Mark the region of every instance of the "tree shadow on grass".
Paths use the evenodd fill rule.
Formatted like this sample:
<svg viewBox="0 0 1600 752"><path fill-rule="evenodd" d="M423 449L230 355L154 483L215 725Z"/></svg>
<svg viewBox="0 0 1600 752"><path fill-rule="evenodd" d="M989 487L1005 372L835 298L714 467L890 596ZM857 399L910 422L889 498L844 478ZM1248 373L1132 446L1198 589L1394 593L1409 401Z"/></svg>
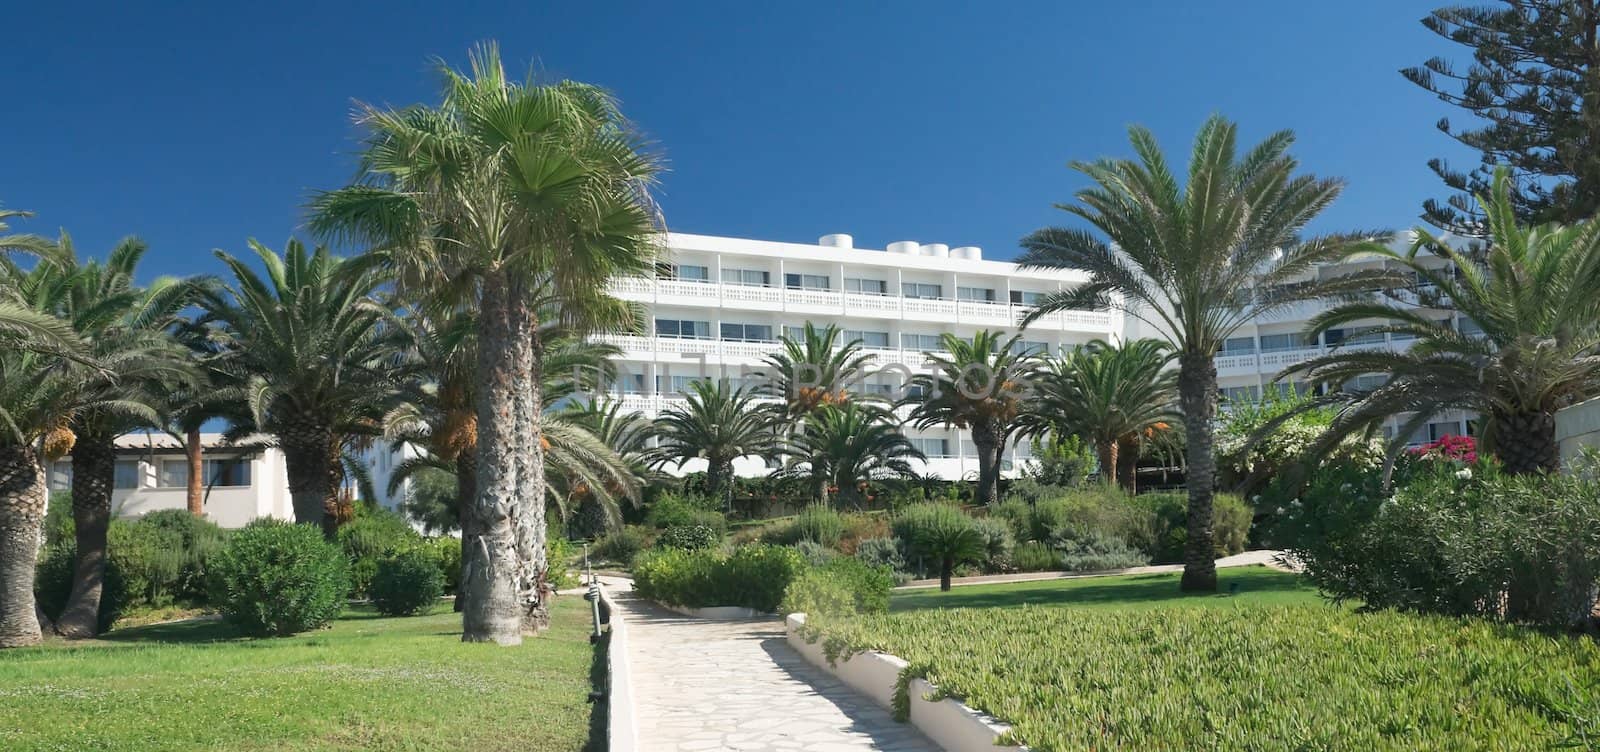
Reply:
<svg viewBox="0 0 1600 752"><path fill-rule="evenodd" d="M603 630L600 640L593 651L589 675L591 687L591 701L588 739L582 752L605 752L609 748L608 729L609 719L608 652L610 648L611 630Z"/></svg>
<svg viewBox="0 0 1600 752"><path fill-rule="evenodd" d="M1023 605L1051 605L1158 604L1176 601L1193 602L1228 598L1235 594L1251 596L1267 593L1296 594L1306 592L1308 585L1299 576L1263 567L1240 567L1219 571L1219 593L1185 593L1178 589L1179 574L1166 573L1099 578L1067 579L959 587L947 592L932 590L909 591L895 596L891 608L897 611L933 608L967 608L1012 607Z"/></svg>

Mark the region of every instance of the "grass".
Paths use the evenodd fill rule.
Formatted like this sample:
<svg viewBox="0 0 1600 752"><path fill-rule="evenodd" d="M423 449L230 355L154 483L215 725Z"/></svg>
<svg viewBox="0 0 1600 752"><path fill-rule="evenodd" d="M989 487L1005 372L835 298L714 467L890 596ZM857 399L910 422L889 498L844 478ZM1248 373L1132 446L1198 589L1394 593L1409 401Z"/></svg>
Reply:
<svg viewBox="0 0 1600 752"><path fill-rule="evenodd" d="M1600 645L1588 637L1555 635L1482 621L1356 611L1326 605L1291 575L1257 569L1225 570L1223 583L1240 582L1239 596L1178 597L1174 574L963 587L949 593L897 592L892 613L813 622L828 639L830 650L878 649L904 657L940 689L1013 724L1016 738L1041 752L1086 749L1174 750L1327 749L1412 750L1600 748Z"/></svg>
<svg viewBox="0 0 1600 752"><path fill-rule="evenodd" d="M1066 605L1090 607L1141 608L1179 604L1191 606L1230 606L1240 603L1280 605L1319 604L1323 602L1314 588L1300 576L1259 565L1218 569L1220 594L1194 595L1178 591L1179 574L1169 573L1073 578L996 584L959 586L947 592L929 588L895 591L890 607L896 611L941 608L1013 607L1023 605Z"/></svg>
<svg viewBox="0 0 1600 752"><path fill-rule="evenodd" d="M517 648L459 642L460 617L444 605L424 617L384 618L368 610L350 610L329 629L290 638L242 639L217 620L121 629L90 643L51 642L41 647L0 652L0 706L16 723L0 723L0 750L333 750L337 749L577 752L589 743L593 723L588 693L603 677L603 662L588 641L590 611L581 597L561 597L554 603L551 630Z"/></svg>

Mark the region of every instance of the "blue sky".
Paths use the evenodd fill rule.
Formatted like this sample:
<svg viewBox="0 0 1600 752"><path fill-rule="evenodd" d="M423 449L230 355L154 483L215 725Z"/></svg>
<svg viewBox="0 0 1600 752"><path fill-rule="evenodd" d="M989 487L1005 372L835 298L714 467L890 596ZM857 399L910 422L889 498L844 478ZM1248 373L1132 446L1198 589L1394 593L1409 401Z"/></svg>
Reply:
<svg viewBox="0 0 1600 752"><path fill-rule="evenodd" d="M356 135L349 119L353 99L396 105L436 101L433 55L460 65L475 41L498 39L509 62L610 87L671 163L660 190L668 226L678 231L804 242L830 232L852 232L862 248L902 239L982 246L990 258L1012 258L1021 235L1067 218L1053 206L1082 184L1066 161L1128 154L1124 129L1132 122L1151 127L1171 153L1183 155L1197 126L1213 111L1234 118L1251 141L1279 128L1293 128L1306 170L1347 178L1347 193L1318 226L1324 230L1414 225L1422 199L1443 193L1425 161L1441 154L1462 165L1473 159L1432 126L1449 108L1396 73L1434 54L1466 57L1416 23L1438 0L1348 0L1338 3L1122 1L961 3L894 1L859 3L486 3L463 9L437 2L194 4L163 9L26 2L8 10L0 70L6 70L0 122L0 205L39 213L21 228L48 234L65 227L83 252L101 253L121 236L135 233L151 244L151 273L216 272L212 248L243 252L249 236L275 247L304 223L301 208L311 191L340 186L352 175Z"/></svg>

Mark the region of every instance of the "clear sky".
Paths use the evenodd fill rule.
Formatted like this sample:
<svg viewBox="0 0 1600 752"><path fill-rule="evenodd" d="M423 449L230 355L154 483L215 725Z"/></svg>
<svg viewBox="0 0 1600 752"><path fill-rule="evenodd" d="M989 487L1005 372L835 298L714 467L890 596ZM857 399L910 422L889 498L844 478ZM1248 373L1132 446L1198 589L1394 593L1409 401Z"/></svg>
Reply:
<svg viewBox="0 0 1600 752"><path fill-rule="evenodd" d="M150 272L216 272L212 248L243 252L249 236L275 247L300 228L309 192L339 186L352 175L356 134L349 118L353 99L397 105L436 101L435 55L460 65L475 41L498 39L508 62L609 87L671 163L660 194L670 230L802 242L833 232L851 232L861 248L903 239L983 247L990 258L1012 258L1020 236L1067 217L1053 207L1083 183L1066 161L1129 154L1124 131L1130 122L1149 125L1180 164L1198 124L1214 111L1236 119L1251 142L1283 127L1298 132L1297 154L1308 171L1345 177L1350 186L1319 229L1402 228L1414 224L1423 199L1443 192L1425 162L1441 154L1462 165L1473 159L1433 126L1452 110L1396 72L1435 54L1467 57L1417 24L1440 0L1344 0L1340 2L1121 0L1114 2L622 2L550 3L527 1L499 3L196 3L165 9L52 2L17 3L5 12L6 41L0 45L0 205L39 213L23 230L72 233L82 252L101 253L121 236L136 233L151 244Z"/></svg>

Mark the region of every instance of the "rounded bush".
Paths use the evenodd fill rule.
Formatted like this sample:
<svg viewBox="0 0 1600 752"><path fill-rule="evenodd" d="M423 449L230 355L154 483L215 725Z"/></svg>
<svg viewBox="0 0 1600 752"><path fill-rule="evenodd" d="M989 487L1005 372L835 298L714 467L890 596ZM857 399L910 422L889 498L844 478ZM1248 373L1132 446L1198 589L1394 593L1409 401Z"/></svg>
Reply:
<svg viewBox="0 0 1600 752"><path fill-rule="evenodd" d="M380 613L391 616L410 616L424 613L437 602L445 587L445 579L436 557L424 549L412 549L395 554L380 561L369 587L369 596L374 606Z"/></svg>
<svg viewBox="0 0 1600 752"><path fill-rule="evenodd" d="M811 541L826 547L832 548L837 546L845 531L845 521L838 511L824 504L812 503L797 514L793 522L793 534L795 541Z"/></svg>
<svg viewBox="0 0 1600 752"><path fill-rule="evenodd" d="M614 562L625 567L631 567L640 553L649 546L649 539L644 529L636 526L626 526L609 534L596 543L593 551L598 558Z"/></svg>
<svg viewBox="0 0 1600 752"><path fill-rule="evenodd" d="M339 528L336 538L349 562L350 595L356 597L366 595L368 586L381 560L401 550L412 548L422 543L422 537L402 516L382 509L368 509L363 507L357 517Z"/></svg>
<svg viewBox="0 0 1600 752"><path fill-rule="evenodd" d="M427 540L424 548L436 562L444 582L444 593L454 593L460 581L462 569L462 541L458 538L447 536Z"/></svg>
<svg viewBox="0 0 1600 752"><path fill-rule="evenodd" d="M685 525L670 527L664 530L656 541L656 547L690 550L698 550L716 547L721 541L721 535L715 530L708 526L702 525Z"/></svg>
<svg viewBox="0 0 1600 752"><path fill-rule="evenodd" d="M905 572L907 568L904 556L901 548L893 538L865 538L858 543L855 556L867 565L887 567L893 572Z"/></svg>
<svg viewBox="0 0 1600 752"><path fill-rule="evenodd" d="M1034 541L1028 541L1017 546L1014 552L1014 561L1018 571L1025 572L1054 571L1061 568L1060 553L1046 543Z"/></svg>
<svg viewBox="0 0 1600 752"><path fill-rule="evenodd" d="M663 495L651 505L646 515L646 520L650 525L659 529L679 526L702 525L713 528L720 534L727 531L726 515L717 510L718 503L714 500L704 497L669 493Z"/></svg>
<svg viewBox="0 0 1600 752"><path fill-rule="evenodd" d="M203 601L206 596L206 572L209 561L227 542L227 531L209 520L194 515L183 509L171 509L152 512L139 518L137 524L161 530L182 541L182 561L173 590L175 598L191 601Z"/></svg>
<svg viewBox="0 0 1600 752"><path fill-rule="evenodd" d="M252 635L288 635L324 626L338 615L348 590L348 563L342 551L324 540L320 530L313 526L292 524L274 520L258 520L236 532L213 560L209 585L210 600L228 622Z"/></svg>

